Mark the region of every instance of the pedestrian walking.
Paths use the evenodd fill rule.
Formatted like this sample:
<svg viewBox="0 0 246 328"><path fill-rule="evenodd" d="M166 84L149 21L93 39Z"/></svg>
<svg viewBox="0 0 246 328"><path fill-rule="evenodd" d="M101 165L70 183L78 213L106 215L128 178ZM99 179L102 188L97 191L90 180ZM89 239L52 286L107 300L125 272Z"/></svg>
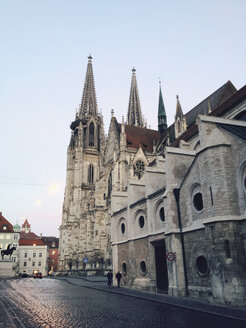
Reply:
<svg viewBox="0 0 246 328"><path fill-rule="evenodd" d="M111 288L112 283L113 275L111 271L109 271L106 276L107 276L108 282L108 287Z"/></svg>
<svg viewBox="0 0 246 328"><path fill-rule="evenodd" d="M122 277L122 275L119 270L115 276L117 280L118 289L119 287L120 289L120 281Z"/></svg>

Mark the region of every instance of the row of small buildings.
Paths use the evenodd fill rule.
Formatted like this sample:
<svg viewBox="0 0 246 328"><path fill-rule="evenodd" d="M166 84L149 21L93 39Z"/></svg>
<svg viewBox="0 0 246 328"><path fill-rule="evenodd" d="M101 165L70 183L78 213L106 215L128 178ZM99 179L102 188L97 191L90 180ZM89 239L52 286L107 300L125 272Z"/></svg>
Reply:
<svg viewBox="0 0 246 328"><path fill-rule="evenodd" d="M24 273L28 275L33 275L34 272L42 272L43 275L47 275L50 272L54 272L57 270L59 238L53 237L46 237L38 236L31 231L31 226L27 219L24 222L21 227L17 224L13 225L5 218L1 211L0 216L0 249L1 253L0 264L0 276L5 276L11 273L4 272L4 262L8 261L12 262L12 275L18 275Z"/></svg>

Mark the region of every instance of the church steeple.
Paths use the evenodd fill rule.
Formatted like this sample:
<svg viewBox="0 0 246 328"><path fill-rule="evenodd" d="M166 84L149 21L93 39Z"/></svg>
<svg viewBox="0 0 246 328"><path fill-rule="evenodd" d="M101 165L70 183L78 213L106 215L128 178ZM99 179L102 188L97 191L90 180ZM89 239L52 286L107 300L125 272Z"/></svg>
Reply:
<svg viewBox="0 0 246 328"><path fill-rule="evenodd" d="M97 115L97 105L95 89L93 73L92 62L92 57L90 54L88 57L88 62L85 80L82 99L81 102L79 113L79 117L81 118L85 115L87 114L95 116Z"/></svg>
<svg viewBox="0 0 246 328"><path fill-rule="evenodd" d="M142 116L140 103L137 85L136 76L135 72L136 72L135 68L133 68L132 71L132 78L131 83L130 96L128 110L128 125L133 125L141 127L144 127L144 124Z"/></svg>
<svg viewBox="0 0 246 328"><path fill-rule="evenodd" d="M182 119L183 117L183 113L181 105L179 100L179 96L177 94L176 99L177 97L176 112L175 119L176 121L178 117L179 118Z"/></svg>
<svg viewBox="0 0 246 328"><path fill-rule="evenodd" d="M183 111L179 100L179 96L178 95L176 96L177 100L176 108L175 123L175 138L177 138L187 129L187 125L185 115L184 116Z"/></svg>
<svg viewBox="0 0 246 328"><path fill-rule="evenodd" d="M161 87L161 83L160 81L159 98L158 115L158 129L160 133L164 132L167 128L167 119L164 104L162 94Z"/></svg>

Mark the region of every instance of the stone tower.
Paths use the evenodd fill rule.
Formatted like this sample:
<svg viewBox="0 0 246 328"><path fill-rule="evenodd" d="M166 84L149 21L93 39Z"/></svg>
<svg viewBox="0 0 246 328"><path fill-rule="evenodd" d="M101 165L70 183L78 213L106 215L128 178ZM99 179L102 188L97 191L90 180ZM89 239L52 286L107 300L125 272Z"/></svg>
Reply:
<svg viewBox="0 0 246 328"><path fill-rule="evenodd" d="M99 264L103 263L105 256L102 245L106 244L105 238L104 223L96 213L95 196L95 182L99 178L99 174L103 160L103 154L105 145L103 121L102 116L98 113L92 65L92 57L89 56L81 104L74 120L71 125L71 137L67 152L67 174L63 208L62 223L60 227L59 262L59 270L69 270L83 268L83 263L88 261L87 268L92 268L99 267Z"/></svg>

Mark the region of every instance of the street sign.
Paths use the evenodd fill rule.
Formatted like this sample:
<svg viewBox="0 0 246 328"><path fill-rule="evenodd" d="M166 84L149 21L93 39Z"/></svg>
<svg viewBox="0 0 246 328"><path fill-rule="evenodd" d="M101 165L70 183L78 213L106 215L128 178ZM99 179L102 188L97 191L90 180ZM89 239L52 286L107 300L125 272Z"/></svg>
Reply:
<svg viewBox="0 0 246 328"><path fill-rule="evenodd" d="M88 263L88 258L86 257L83 258L83 263Z"/></svg>
<svg viewBox="0 0 246 328"><path fill-rule="evenodd" d="M175 253L171 252L168 252L166 256L167 260L170 261L174 261L175 259Z"/></svg>

